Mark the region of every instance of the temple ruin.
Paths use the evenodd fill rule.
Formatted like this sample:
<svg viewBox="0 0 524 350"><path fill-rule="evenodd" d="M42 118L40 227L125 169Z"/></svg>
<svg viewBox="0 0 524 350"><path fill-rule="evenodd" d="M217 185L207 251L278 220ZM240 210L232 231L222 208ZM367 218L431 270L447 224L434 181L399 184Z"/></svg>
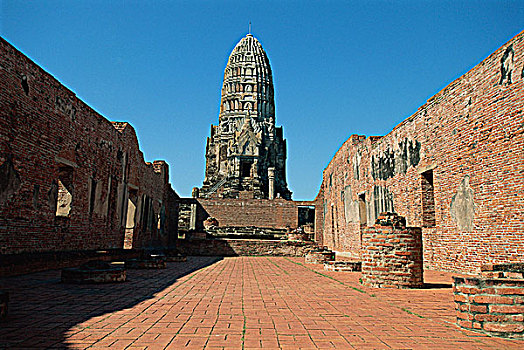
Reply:
<svg viewBox="0 0 524 350"><path fill-rule="evenodd" d="M360 285L375 288L424 288L424 271L434 270L462 274L453 280L458 326L504 337L524 338L523 306L524 202L524 32L520 33L426 102L413 114L384 136L350 135L326 166L317 198L310 201L292 201L286 178L286 144L282 128L275 125L274 88L269 60L259 41L248 33L234 48L225 67L218 125L212 125L206 148L205 180L201 188L194 188L192 198L180 198L169 182L169 167L163 160L145 162L136 134L130 123L110 121L80 100L74 93L2 38L0 42L0 277L62 267L79 266L95 282L108 276L92 276L92 266L111 272L105 263L88 263L94 258L106 261L136 259L138 265L144 257L163 257L155 260L156 267L166 267L167 262L184 262L187 255L237 256L248 255L307 257L308 264L326 263L326 270L341 273L361 273ZM9 295L0 290L0 318L6 318ZM124 271L114 279L125 280Z"/></svg>

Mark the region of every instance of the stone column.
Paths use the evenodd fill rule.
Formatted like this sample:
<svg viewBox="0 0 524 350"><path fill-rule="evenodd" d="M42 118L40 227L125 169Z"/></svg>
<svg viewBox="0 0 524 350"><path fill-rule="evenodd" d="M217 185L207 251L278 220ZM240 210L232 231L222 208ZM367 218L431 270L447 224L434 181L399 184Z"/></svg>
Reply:
<svg viewBox="0 0 524 350"><path fill-rule="evenodd" d="M420 288L423 284L423 258L421 229L417 227L406 227L405 219L393 213L381 213L373 227L368 227L363 230L362 241L362 282L364 286L382 288Z"/></svg>
<svg viewBox="0 0 524 350"><path fill-rule="evenodd" d="M273 167L272 167L268 168L268 170L269 188L268 195L269 199L272 200L275 198L275 176L274 171L275 173L275 168Z"/></svg>
<svg viewBox="0 0 524 350"><path fill-rule="evenodd" d="M196 230L197 223L196 225L197 217L197 204L192 202L191 207L190 221L190 225L189 229L192 230Z"/></svg>

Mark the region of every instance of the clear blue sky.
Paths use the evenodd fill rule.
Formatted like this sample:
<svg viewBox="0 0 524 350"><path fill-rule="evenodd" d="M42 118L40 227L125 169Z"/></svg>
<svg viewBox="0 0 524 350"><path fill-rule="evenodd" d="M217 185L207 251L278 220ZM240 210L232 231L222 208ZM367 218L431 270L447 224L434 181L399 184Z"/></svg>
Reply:
<svg viewBox="0 0 524 350"><path fill-rule="evenodd" d="M249 20L253 23L252 32L261 42L270 59L274 75L277 124L283 125L288 144L288 183L295 199L313 199L318 191L323 170L342 143L352 134L383 135L412 113L429 98L524 29L524 1L177 1L22 1L0 0L0 34L36 62L109 120L128 121L135 127L146 160L165 159L171 166L171 183L181 196L190 196L192 187L202 185L205 166L205 145L211 124L217 124L223 71L232 48L247 32Z"/></svg>

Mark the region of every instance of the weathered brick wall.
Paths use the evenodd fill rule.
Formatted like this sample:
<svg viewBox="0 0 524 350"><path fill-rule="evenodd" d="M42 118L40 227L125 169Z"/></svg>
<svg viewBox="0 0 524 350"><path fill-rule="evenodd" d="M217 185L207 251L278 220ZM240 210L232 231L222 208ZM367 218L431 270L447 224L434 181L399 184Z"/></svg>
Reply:
<svg viewBox="0 0 524 350"><path fill-rule="evenodd" d="M177 228L164 216L162 230L158 228L158 217L167 211L164 207L168 199L176 196L168 183L168 165L164 162L145 163L135 132L128 123L111 123L80 100L57 80L4 40L0 40L0 253L7 254L26 252L122 248L124 240L124 231L130 198L135 204L135 227L129 230L129 240L133 239L133 246L138 247L152 241L162 241Z"/></svg>
<svg viewBox="0 0 524 350"><path fill-rule="evenodd" d="M321 243L338 251L345 251L356 257L360 256L361 224L372 225L378 214L383 211L395 212L406 217L408 226L423 227L424 265L429 268L468 272L478 270L482 263L491 262L495 263L521 260L524 255L524 77L524 34L521 33L433 97L414 114L383 137L369 137L353 135L342 145L324 171L321 192L318 197L323 207L316 211L323 216Z"/></svg>
<svg viewBox="0 0 524 350"><path fill-rule="evenodd" d="M381 226L377 225L363 230L362 245L362 282L365 286L384 288L420 288L423 284L422 243L421 229L412 227L403 227L399 228L390 226Z"/></svg>
<svg viewBox="0 0 524 350"><path fill-rule="evenodd" d="M454 284L453 288L455 301L457 312L457 322L459 326L481 332L499 336L514 338L524 338L524 280L463 277L454 277Z"/></svg>
<svg viewBox="0 0 524 350"><path fill-rule="evenodd" d="M313 202L290 201L282 199L268 200L264 199L194 199L198 202L200 210L198 217L199 222L204 220L208 217L213 217L217 219L220 226L251 226L271 228L284 228L289 227L293 229L298 226L298 206L315 206Z"/></svg>

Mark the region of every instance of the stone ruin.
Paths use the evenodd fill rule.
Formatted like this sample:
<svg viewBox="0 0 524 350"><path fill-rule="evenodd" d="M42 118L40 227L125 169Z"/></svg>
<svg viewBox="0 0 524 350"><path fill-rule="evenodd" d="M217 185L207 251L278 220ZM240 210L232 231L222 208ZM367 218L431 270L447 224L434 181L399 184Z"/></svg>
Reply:
<svg viewBox="0 0 524 350"><path fill-rule="evenodd" d="M343 272L360 272L362 269L362 262L358 261L328 261L324 263L324 270L328 271Z"/></svg>
<svg viewBox="0 0 524 350"><path fill-rule="evenodd" d="M362 284L369 287L388 288L419 288L423 286L423 265L422 236L421 229L417 227L406 227L406 219L395 214L386 212L380 214L376 220L375 226L364 228L362 238Z"/></svg>
<svg viewBox="0 0 524 350"><path fill-rule="evenodd" d="M310 264L323 264L330 261L334 261L335 259L335 252L331 250L326 247L318 247L320 248L316 248L309 250L306 254L305 259L305 263Z"/></svg>
<svg viewBox="0 0 524 350"><path fill-rule="evenodd" d="M163 252L152 252L144 251L139 258L131 259L125 261L125 267L129 269L164 269L167 267L166 260L165 256Z"/></svg>

